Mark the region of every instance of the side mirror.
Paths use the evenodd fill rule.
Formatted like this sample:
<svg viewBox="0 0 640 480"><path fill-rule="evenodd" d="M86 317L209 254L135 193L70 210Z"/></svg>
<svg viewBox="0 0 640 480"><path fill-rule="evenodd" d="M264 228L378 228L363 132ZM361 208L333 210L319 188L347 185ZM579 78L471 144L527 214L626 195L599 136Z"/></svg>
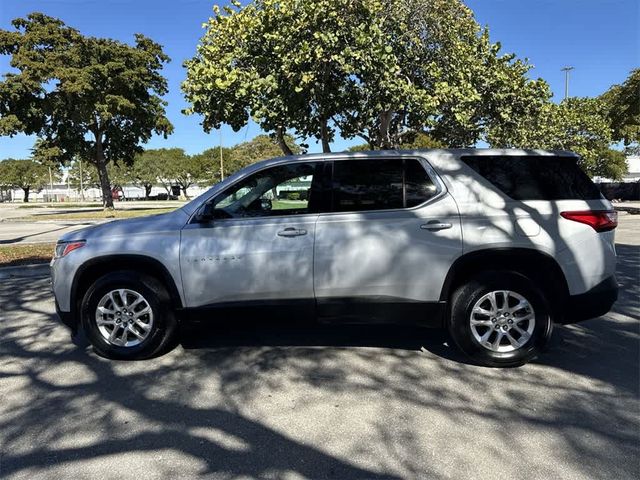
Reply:
<svg viewBox="0 0 640 480"><path fill-rule="evenodd" d="M272 210L272 202L271 200L267 198L263 198L262 200L261 198L261 209L265 211L269 211Z"/></svg>
<svg viewBox="0 0 640 480"><path fill-rule="evenodd" d="M195 219L198 223L210 223L215 217L215 210L214 206L210 201L202 205L196 214Z"/></svg>

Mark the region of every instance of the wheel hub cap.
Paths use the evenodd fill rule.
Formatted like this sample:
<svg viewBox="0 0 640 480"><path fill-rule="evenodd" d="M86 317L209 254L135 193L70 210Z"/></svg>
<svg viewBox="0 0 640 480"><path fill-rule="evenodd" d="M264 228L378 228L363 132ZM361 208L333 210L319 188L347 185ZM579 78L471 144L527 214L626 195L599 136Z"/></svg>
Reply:
<svg viewBox="0 0 640 480"><path fill-rule="evenodd" d="M153 325L153 312L147 300L139 293L129 289L117 289L109 292L100 299L96 308L95 319L98 330L108 343L122 347L132 347L138 345L148 337Z"/></svg>
<svg viewBox="0 0 640 480"><path fill-rule="evenodd" d="M470 324L472 335L479 344L491 351L504 353L514 351L520 348L530 339L535 327L535 313L529 301L521 295L515 292L506 290L488 292L474 304L470 317Z"/></svg>

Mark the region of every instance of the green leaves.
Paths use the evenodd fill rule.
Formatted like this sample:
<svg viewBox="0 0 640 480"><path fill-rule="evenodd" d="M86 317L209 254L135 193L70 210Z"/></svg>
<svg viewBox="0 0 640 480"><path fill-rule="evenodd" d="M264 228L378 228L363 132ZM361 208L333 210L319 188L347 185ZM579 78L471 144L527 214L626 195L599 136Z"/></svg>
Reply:
<svg viewBox="0 0 640 480"><path fill-rule="evenodd" d="M627 150L631 153L640 154L640 69L635 69L630 72L629 76L622 85L614 85L606 92L601 97L606 106L606 113L612 128L612 138L618 142L623 142Z"/></svg>
<svg viewBox="0 0 640 480"><path fill-rule="evenodd" d="M238 144L231 148L229 158L225 165L225 174L229 175L253 163L282 155L282 151L275 141L267 135L259 135L249 141ZM300 147L296 145L292 137L286 135L285 141L294 154L300 153Z"/></svg>
<svg viewBox="0 0 640 480"><path fill-rule="evenodd" d="M612 133L607 116L606 104L602 100L594 98L577 98L573 97L558 104L546 102L509 120L493 126L489 136L489 142L494 147L504 148L508 147L568 150L578 153L581 157L581 166L590 176L600 176L616 179L621 177L626 170L624 155L620 156L620 152L611 151Z"/></svg>
<svg viewBox="0 0 640 480"><path fill-rule="evenodd" d="M326 0L257 0L231 11L219 12L209 21L195 57L185 63L188 75L182 87L191 107L185 112L202 114L205 132L227 123L239 131L251 117L268 133L287 128L300 138L316 137L327 151L330 142L338 132L345 138L361 137L378 148L390 148L400 145L403 136L428 130L432 136L451 146L469 146L486 137L490 125L511 120L518 114L548 100L549 93L542 82L527 80L529 65L511 55L501 55L499 45L490 43L488 33L477 25L471 11L458 0L405 0L342 2Z"/></svg>
<svg viewBox="0 0 640 480"><path fill-rule="evenodd" d="M164 54L161 46L143 35L136 33L134 46L113 40L84 36L59 20L40 13L33 13L24 18L15 19L12 23L16 31L0 31L0 52L11 54L11 64L19 73L4 74L4 80L0 82L0 135L13 135L20 132L38 135L42 140L41 148L59 150L59 161L69 161L76 155L89 159L96 165L105 178L101 178L106 204L111 204L105 165L111 161L130 162L136 152L141 150L139 144L148 141L154 133L166 136L171 133L173 127L165 115L166 102L160 97L167 92L167 84L159 69L170 59Z"/></svg>
<svg viewBox="0 0 640 480"><path fill-rule="evenodd" d="M349 96L345 88L355 64L361 60L361 53L351 47L356 44L355 35L368 36L368 31L352 30L353 16L367 11L358 3L260 0L229 14L221 14L209 22L207 31L201 41L196 57L186 62L187 76L183 89L192 106L186 113L199 113L204 116L203 127L207 131L226 123L239 131L252 116L267 132L289 127L302 137L315 136L329 142L335 131L331 118L347 107L345 103Z"/></svg>
<svg viewBox="0 0 640 480"><path fill-rule="evenodd" d="M48 168L41 164L30 159L24 160L7 159L0 162L0 186L12 188L31 189L39 188L45 185L48 181Z"/></svg>

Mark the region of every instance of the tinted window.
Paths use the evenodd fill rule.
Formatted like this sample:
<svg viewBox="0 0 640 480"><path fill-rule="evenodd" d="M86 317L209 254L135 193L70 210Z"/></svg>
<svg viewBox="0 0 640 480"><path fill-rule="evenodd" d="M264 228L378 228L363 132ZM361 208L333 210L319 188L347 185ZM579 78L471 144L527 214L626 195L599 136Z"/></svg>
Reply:
<svg viewBox="0 0 640 480"><path fill-rule="evenodd" d="M333 183L333 211L356 211L403 208L403 190L402 185L403 179L402 160L350 160L334 162Z"/></svg>
<svg viewBox="0 0 640 480"><path fill-rule="evenodd" d="M504 193L515 200L552 200L575 199L588 200L602 198L599 190L578 165L576 159L568 157L528 156L468 156L461 158L465 163Z"/></svg>
<svg viewBox="0 0 640 480"><path fill-rule="evenodd" d="M318 184L320 177L317 173L323 165L318 163L301 163L273 167L256 173L237 183L213 199L216 218L238 218L272 216L303 214L316 211L319 207L321 191Z"/></svg>
<svg viewBox="0 0 640 480"><path fill-rule="evenodd" d="M406 207L410 208L421 204L436 194L437 189L431 180L426 171L417 159L405 159L405 185Z"/></svg>
<svg viewBox="0 0 640 480"><path fill-rule="evenodd" d="M436 193L436 188L420 163L414 159L374 159L364 160L334 161L332 210L337 212L344 211L358 211L408 208L421 204Z"/></svg>

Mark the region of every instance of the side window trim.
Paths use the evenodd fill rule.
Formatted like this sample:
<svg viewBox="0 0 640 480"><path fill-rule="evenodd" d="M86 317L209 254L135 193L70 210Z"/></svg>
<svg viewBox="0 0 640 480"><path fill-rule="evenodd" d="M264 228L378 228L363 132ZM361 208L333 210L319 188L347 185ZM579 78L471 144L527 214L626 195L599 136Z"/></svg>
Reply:
<svg viewBox="0 0 640 480"><path fill-rule="evenodd" d="M350 211L336 212L332 211L333 195L333 166L335 161L352 160L352 157L348 157L325 159L318 159L300 160L291 163L318 163L326 165L322 170L322 199L318 211L295 215L296 218L308 215L334 215L359 213L360 214L402 211L411 211L420 209L429 204L435 202L448 192L445 184L425 156L412 156L389 157L391 158L412 159L417 161L424 169L436 188L436 194L419 205L407 208L358 211ZM202 206L211 201L220 194L228 190L249 176L245 176L228 185L223 191L210 195L191 215L187 224L197 223L194 219ZM273 219L288 217L293 215L275 215L270 217L238 218L220 219L215 222L225 222L242 220ZM253 175L283 164L267 166L250 174ZM403 180L403 190L406 188Z"/></svg>
<svg viewBox="0 0 640 480"><path fill-rule="evenodd" d="M406 157L402 157L402 199L403 209L407 209L406 186L406 179L407 161Z"/></svg>

